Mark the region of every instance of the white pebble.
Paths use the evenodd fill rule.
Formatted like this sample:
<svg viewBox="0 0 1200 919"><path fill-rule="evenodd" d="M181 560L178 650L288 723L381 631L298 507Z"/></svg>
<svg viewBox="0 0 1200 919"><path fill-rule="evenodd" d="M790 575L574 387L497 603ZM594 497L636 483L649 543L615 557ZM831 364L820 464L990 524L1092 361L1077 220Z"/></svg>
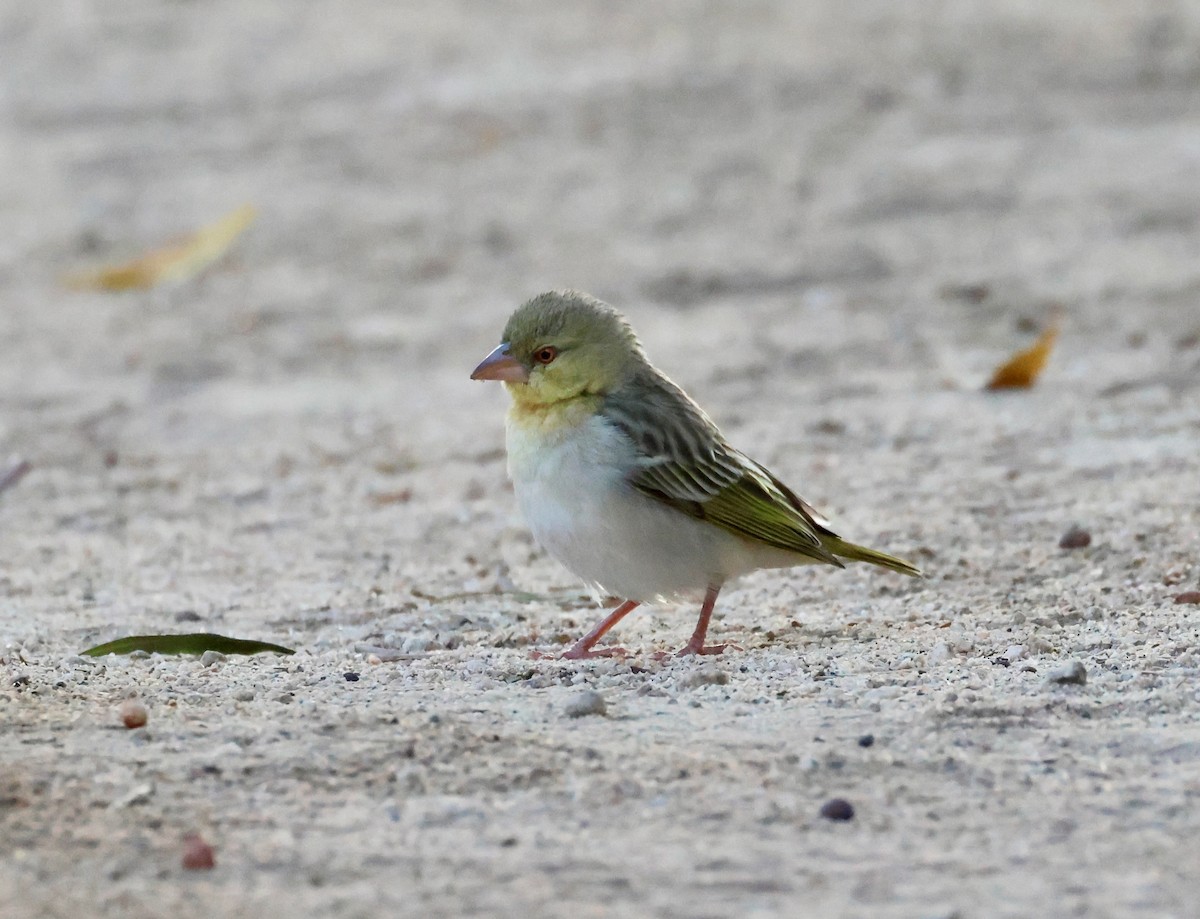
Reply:
<svg viewBox="0 0 1200 919"><path fill-rule="evenodd" d="M605 715L607 710L603 697L597 692L593 690L586 690L574 696L564 707L564 712L568 717L577 718L592 715Z"/></svg>

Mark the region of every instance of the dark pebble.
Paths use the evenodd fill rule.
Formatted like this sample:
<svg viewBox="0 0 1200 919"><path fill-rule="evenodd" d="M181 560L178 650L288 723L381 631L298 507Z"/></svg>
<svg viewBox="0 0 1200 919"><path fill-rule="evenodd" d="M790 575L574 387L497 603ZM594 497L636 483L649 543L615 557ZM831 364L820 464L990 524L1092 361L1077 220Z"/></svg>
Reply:
<svg viewBox="0 0 1200 919"><path fill-rule="evenodd" d="M1061 538L1059 542L1059 547L1065 549L1075 549L1084 548L1090 545L1092 538L1089 532L1077 526L1072 526Z"/></svg>
<svg viewBox="0 0 1200 919"><path fill-rule="evenodd" d="M356 672L345 672L343 675L344 679L349 682L356 682L360 680L360 675Z"/></svg>
<svg viewBox="0 0 1200 919"><path fill-rule="evenodd" d="M1174 598L1174 602L1178 604L1200 604L1200 591L1191 591L1178 594Z"/></svg>
<svg viewBox="0 0 1200 919"><path fill-rule="evenodd" d="M868 748L874 745L875 741L873 734L866 734L859 737L857 741L858 746L864 748Z"/></svg>
<svg viewBox="0 0 1200 919"><path fill-rule="evenodd" d="M820 815L827 819L837 821L850 821L854 816L854 810L852 805L844 799L840 798L833 798L826 802L820 809Z"/></svg>
<svg viewBox="0 0 1200 919"><path fill-rule="evenodd" d="M1085 667L1080 661L1073 661L1052 670L1047 675L1046 680L1047 684L1070 685L1087 685L1087 672Z"/></svg>
<svg viewBox="0 0 1200 919"><path fill-rule="evenodd" d="M185 836L183 840L182 867L187 870L212 870L215 866L215 853L213 847L207 843L197 834L192 833Z"/></svg>

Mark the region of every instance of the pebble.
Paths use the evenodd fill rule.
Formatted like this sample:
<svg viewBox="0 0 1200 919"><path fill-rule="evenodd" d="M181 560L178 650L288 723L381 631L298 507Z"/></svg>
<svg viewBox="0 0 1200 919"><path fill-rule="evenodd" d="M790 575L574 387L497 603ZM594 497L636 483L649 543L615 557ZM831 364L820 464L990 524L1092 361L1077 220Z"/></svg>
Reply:
<svg viewBox="0 0 1200 919"><path fill-rule="evenodd" d="M707 685L727 685L729 681L729 673L719 666L710 664L699 668L683 677L680 685L687 688L692 688Z"/></svg>
<svg viewBox="0 0 1200 919"><path fill-rule="evenodd" d="M359 673L355 672L345 672L342 677L348 682L355 682L359 681L360 677Z"/></svg>
<svg viewBox="0 0 1200 919"><path fill-rule="evenodd" d="M854 816L854 808L849 802L841 798L832 798L823 804L820 810L820 815L827 819L835 821L850 821Z"/></svg>
<svg viewBox="0 0 1200 919"><path fill-rule="evenodd" d="M1065 549L1072 549L1085 548L1091 544L1092 538L1091 533L1076 525L1069 528L1060 539L1059 543L1059 547Z"/></svg>
<svg viewBox="0 0 1200 919"><path fill-rule="evenodd" d="M1174 598L1175 604L1200 604L1200 591L1189 591L1178 594Z"/></svg>
<svg viewBox="0 0 1200 919"><path fill-rule="evenodd" d="M1022 645L1011 645L1004 651L999 660L1007 665L1017 662L1025 656L1026 648Z"/></svg>
<svg viewBox="0 0 1200 919"><path fill-rule="evenodd" d="M135 699L128 699L121 704L118 711L125 728L133 729L145 726L148 720L148 711L142 703Z"/></svg>
<svg viewBox="0 0 1200 919"><path fill-rule="evenodd" d="M201 667L210 667L217 663L224 661L227 657L222 653L211 649L205 651L201 656L200 661Z"/></svg>
<svg viewBox="0 0 1200 919"><path fill-rule="evenodd" d="M234 697L236 701L245 702L249 702L255 700L255 691L248 689L244 689L237 692Z"/></svg>
<svg viewBox="0 0 1200 919"><path fill-rule="evenodd" d="M875 738L873 734L866 734L859 737L857 741L858 746L862 748L869 748L873 746L875 742Z"/></svg>
<svg viewBox="0 0 1200 919"><path fill-rule="evenodd" d="M187 870L209 870L215 868L215 852L212 846L207 843L197 834L192 833L186 835L183 840L182 867Z"/></svg>
<svg viewBox="0 0 1200 919"><path fill-rule="evenodd" d="M607 707L603 698L599 693L593 690L587 690L577 694L565 704L564 711L568 717L577 718L592 715L606 715Z"/></svg>
<svg viewBox="0 0 1200 919"><path fill-rule="evenodd" d="M932 665L941 663L949 659L950 655L949 645L944 642L940 642L931 649L927 655L927 664Z"/></svg>
<svg viewBox="0 0 1200 919"><path fill-rule="evenodd" d="M1070 685L1068 684L1085 685L1087 681L1087 672L1085 667L1080 661L1073 661L1067 664L1049 671L1046 678L1047 684Z"/></svg>
<svg viewBox="0 0 1200 919"><path fill-rule="evenodd" d="M130 789L123 795L110 803L110 808L117 809L144 805L150 802L155 792L155 785L151 783L144 783Z"/></svg>
<svg viewBox="0 0 1200 919"><path fill-rule="evenodd" d="M1043 654L1052 650L1052 645L1045 639L1039 636L1035 635L1029 638L1025 643L1026 650L1036 654Z"/></svg>

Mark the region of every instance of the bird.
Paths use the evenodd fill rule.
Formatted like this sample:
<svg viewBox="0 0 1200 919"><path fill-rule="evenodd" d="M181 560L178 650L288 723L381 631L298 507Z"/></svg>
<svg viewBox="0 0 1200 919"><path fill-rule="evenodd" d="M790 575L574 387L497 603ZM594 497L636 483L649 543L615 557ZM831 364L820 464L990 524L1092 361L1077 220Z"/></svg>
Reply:
<svg viewBox="0 0 1200 919"><path fill-rule="evenodd" d="M539 545L580 579L623 602L561 656L573 660L627 654L622 647L595 647L618 622L643 603L691 597L703 597L697 625L679 656L721 654L728 645L705 643L718 594L728 581L757 569L816 564L844 567L844 561L861 561L919 578L921 571L907 561L842 539L828 527L830 522L767 469L730 444L714 422L685 391L651 363L631 325L617 309L583 292L557 289L528 299L511 314L497 346L475 367L470 379L502 382L511 398L505 424L507 469L519 507Z"/></svg>

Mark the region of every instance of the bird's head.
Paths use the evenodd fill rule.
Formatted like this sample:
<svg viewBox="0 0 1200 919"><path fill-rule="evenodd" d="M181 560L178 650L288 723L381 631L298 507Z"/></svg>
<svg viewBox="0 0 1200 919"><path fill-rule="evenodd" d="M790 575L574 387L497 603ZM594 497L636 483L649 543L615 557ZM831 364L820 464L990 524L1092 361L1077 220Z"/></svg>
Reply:
<svg viewBox="0 0 1200 919"><path fill-rule="evenodd" d="M583 395L603 396L627 382L646 361L639 342L625 318L612 307L585 294L573 291L558 291L541 294L521 305L511 316L502 335L502 343L473 370L472 380L504 380L516 400L535 404L550 404Z"/></svg>

